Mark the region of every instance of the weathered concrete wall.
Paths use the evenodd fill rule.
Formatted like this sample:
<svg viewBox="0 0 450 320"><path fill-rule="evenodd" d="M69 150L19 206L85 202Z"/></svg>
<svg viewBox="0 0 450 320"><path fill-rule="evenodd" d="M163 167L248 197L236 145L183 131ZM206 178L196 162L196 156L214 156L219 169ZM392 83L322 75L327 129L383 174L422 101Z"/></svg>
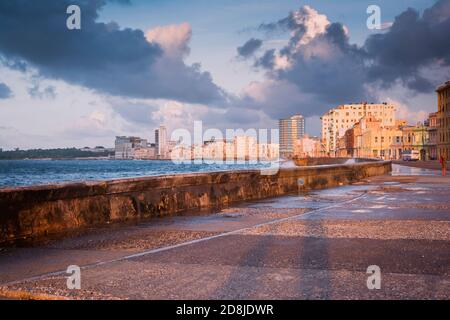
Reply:
<svg viewBox="0 0 450 320"><path fill-rule="evenodd" d="M260 199L292 193L304 190L326 188L353 182L366 177L385 174L391 170L391 162L373 162L348 165L336 165L283 169L275 175L261 175L259 170L160 176L95 182L89 182L6 189L0 190L0 243L33 237L38 237L60 233L79 228L109 223L168 215L190 210L225 207L234 202Z"/></svg>

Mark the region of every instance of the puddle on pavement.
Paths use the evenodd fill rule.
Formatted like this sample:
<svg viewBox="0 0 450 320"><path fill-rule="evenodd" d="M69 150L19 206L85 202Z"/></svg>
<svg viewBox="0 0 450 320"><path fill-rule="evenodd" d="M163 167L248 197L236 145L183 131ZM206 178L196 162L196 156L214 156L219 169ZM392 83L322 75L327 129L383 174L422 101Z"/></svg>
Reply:
<svg viewBox="0 0 450 320"><path fill-rule="evenodd" d="M441 174L438 170L434 170L421 168L411 167L394 164L393 163L392 168L391 176L440 176Z"/></svg>

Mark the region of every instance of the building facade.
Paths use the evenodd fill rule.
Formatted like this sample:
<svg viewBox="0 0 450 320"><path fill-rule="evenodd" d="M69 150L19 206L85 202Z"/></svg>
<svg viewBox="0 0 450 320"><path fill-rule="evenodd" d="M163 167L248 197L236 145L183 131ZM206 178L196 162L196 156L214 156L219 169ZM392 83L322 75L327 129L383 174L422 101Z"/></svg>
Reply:
<svg viewBox="0 0 450 320"><path fill-rule="evenodd" d="M155 145L158 159L167 159L168 157L167 142L167 131L165 126L160 126L159 128L155 130Z"/></svg>
<svg viewBox="0 0 450 320"><path fill-rule="evenodd" d="M437 113L431 113L426 123L429 138L428 143L429 156L429 160L434 160L438 159L437 142L438 144L438 130Z"/></svg>
<svg viewBox="0 0 450 320"><path fill-rule="evenodd" d="M421 123L416 124L418 125L412 126L402 126L403 146L403 151L413 151L411 150L419 151L420 155L420 160L426 161L430 159L429 139L429 132L427 126Z"/></svg>
<svg viewBox="0 0 450 320"><path fill-rule="evenodd" d="M402 129L398 126L383 126L381 120L371 116L366 116L345 132L344 136L338 139L338 147L337 156L342 157L369 158L377 158L393 160L401 158L402 152Z"/></svg>
<svg viewBox="0 0 450 320"><path fill-rule="evenodd" d="M117 136L115 140L115 159L123 160L130 159L136 159L135 151L140 149L144 149L148 147L148 143L146 139L138 138L140 137Z"/></svg>
<svg viewBox="0 0 450 320"><path fill-rule="evenodd" d="M438 157L445 155L446 159L450 159L450 81L448 81L442 85L436 90L438 98L437 125L437 149Z"/></svg>
<svg viewBox="0 0 450 320"><path fill-rule="evenodd" d="M311 137L307 135L306 134L303 138L299 139L296 140L294 144L294 157L299 158L316 157L320 157L321 155L321 142L320 138L315 137Z"/></svg>
<svg viewBox="0 0 450 320"><path fill-rule="evenodd" d="M203 145L202 157L204 160L225 161L234 161L234 142L223 139L214 139L209 141L205 141Z"/></svg>
<svg viewBox="0 0 450 320"><path fill-rule="evenodd" d="M350 104L342 105L330 110L321 117L322 125L322 136L325 152L330 156L337 156L339 149L338 144L340 138L344 137L345 133L364 117L371 117L380 120L382 127L395 126L396 122L395 112L396 110L393 105L385 103L378 104L366 103L360 103L358 104Z"/></svg>
<svg viewBox="0 0 450 320"><path fill-rule="evenodd" d="M301 115L295 115L287 119L279 119L279 135L280 155L283 157L292 157L294 150L294 145L296 140L302 138L305 134L305 118Z"/></svg>
<svg viewBox="0 0 450 320"><path fill-rule="evenodd" d="M241 161L254 161L258 160L258 145L257 138L252 136L236 136L234 139L235 152L235 156L236 160Z"/></svg>

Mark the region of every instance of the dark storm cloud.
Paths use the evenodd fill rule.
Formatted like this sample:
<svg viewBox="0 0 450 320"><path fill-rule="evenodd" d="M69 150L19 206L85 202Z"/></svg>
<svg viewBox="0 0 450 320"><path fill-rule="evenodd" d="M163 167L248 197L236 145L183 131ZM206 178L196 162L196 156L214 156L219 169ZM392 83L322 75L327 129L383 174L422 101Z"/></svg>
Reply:
<svg viewBox="0 0 450 320"><path fill-rule="evenodd" d="M450 0L440 0L421 15L413 9L407 9L397 17L389 30L370 36L362 47L350 44L347 32L341 23L328 23L323 32L317 32L316 26L318 21L323 24L327 20L310 7L304 7L289 14L289 16L274 23L263 24L258 28L263 31L289 31L291 37L287 45L280 50L267 50L255 59L255 66L264 69L269 81L263 89L272 93L262 98L257 96L252 100L251 94L244 97L243 104L262 109L268 114L274 116L288 113L301 112L306 116L319 115L333 106L344 103L374 100L372 87L389 88L398 83L416 92L432 92L437 85L444 80L435 75L422 71L436 66L440 69L450 68L450 44L448 31L450 30ZM285 107L280 108L277 101L282 95L275 93L283 88L279 83L291 86L292 93L284 101ZM286 65L280 65L280 61Z"/></svg>
<svg viewBox="0 0 450 320"><path fill-rule="evenodd" d="M5 84L0 82L0 99L6 99L12 96L12 92L10 88Z"/></svg>
<svg viewBox="0 0 450 320"><path fill-rule="evenodd" d="M427 79L420 75L419 69L434 63L439 63L443 66L450 66L450 39L449 35L450 25L450 0L441 0L429 9L425 10L422 16L415 10L409 9L397 16L388 33L374 35L368 38L364 47L373 63L368 72L369 80L380 80L384 86L388 87L398 79L411 89L420 92L429 92L438 84L432 79Z"/></svg>
<svg viewBox="0 0 450 320"><path fill-rule="evenodd" d="M274 67L275 53L275 49L269 49L271 50L267 50L262 56L257 59L256 60L254 65L257 67L262 67L264 68L271 69Z"/></svg>
<svg viewBox="0 0 450 320"><path fill-rule="evenodd" d="M153 112L157 111L158 107L150 105L145 104L133 103L125 103L112 103L112 109L117 113L123 118L129 122L135 124L145 125L150 127L158 125L153 118Z"/></svg>
<svg viewBox="0 0 450 320"><path fill-rule="evenodd" d="M143 98L165 98L198 103L206 103L223 99L224 92L214 84L209 73L201 71L197 65L188 66L182 60L166 62L162 48L158 45L147 41L142 31L128 28L120 29L116 23L97 23L98 11L108 2L104 0L39 0L1 0L0 5L0 55L9 62L22 61L38 70L41 76L62 80L114 95ZM73 3L81 7L81 30L67 30L66 25L66 8ZM118 1L125 4L130 1Z"/></svg>
<svg viewBox="0 0 450 320"><path fill-rule="evenodd" d="M315 94L321 97L323 102L331 104L346 102L366 100L370 98L365 91L364 86L365 79L364 64L364 52L353 45L349 45L349 40L341 24L333 23L327 27L325 33L316 37L308 43L303 51L291 53L292 48L287 48L283 51L290 56L293 62L292 67L278 73L279 78L287 80L295 85L305 93Z"/></svg>
<svg viewBox="0 0 450 320"><path fill-rule="evenodd" d="M330 105L344 102L370 100L370 97L364 88L365 79L364 60L365 55L364 51L353 45L349 45L349 40L341 24L333 23L328 26L323 34L318 35L306 44L302 45L301 51L296 49L296 45L301 38L300 33L295 33L289 44L280 51L281 55L288 58L290 62L289 68L283 69L276 69L276 51L272 49L267 51L255 61L255 66L264 68L269 71L268 76L273 79L280 81L285 81L296 86L304 94L317 96L316 100L322 103L322 110L317 110L317 103L312 103L303 106L305 116L328 109ZM293 103L293 108L298 107Z"/></svg>
<svg viewBox="0 0 450 320"><path fill-rule="evenodd" d="M237 49L239 56L246 58L254 54L262 45L262 40L251 38L253 39L248 40L243 46L237 48Z"/></svg>

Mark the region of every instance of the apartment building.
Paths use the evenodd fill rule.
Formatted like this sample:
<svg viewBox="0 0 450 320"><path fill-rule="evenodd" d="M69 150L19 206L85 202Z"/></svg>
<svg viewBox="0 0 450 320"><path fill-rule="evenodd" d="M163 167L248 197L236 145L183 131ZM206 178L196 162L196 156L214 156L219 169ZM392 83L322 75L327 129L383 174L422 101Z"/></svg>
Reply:
<svg viewBox="0 0 450 320"><path fill-rule="evenodd" d="M437 126L438 124L437 133L437 147L438 157L444 154L447 159L450 159L450 81L447 81L446 83L437 88L438 103L437 120Z"/></svg>
<svg viewBox="0 0 450 320"><path fill-rule="evenodd" d="M115 159L123 160L128 159L133 159L136 158L135 151L139 149L144 149L148 147L148 143L146 139L143 139L139 137L127 136L117 136L115 140Z"/></svg>
<svg viewBox="0 0 450 320"><path fill-rule="evenodd" d="M338 139L337 156L342 157L372 158L393 159L400 159L402 152L402 129L398 126L383 126L381 120L372 116L366 116L345 132L344 136Z"/></svg>
<svg viewBox="0 0 450 320"><path fill-rule="evenodd" d="M344 137L345 133L364 117L371 117L380 120L380 125L385 127L390 126L396 126L395 106L387 103L376 104L368 103L359 103L357 104L349 104L341 105L328 111L328 112L321 117L322 125L322 136L325 152L330 156L336 156L338 152L338 143L340 138Z"/></svg>
<svg viewBox="0 0 450 320"><path fill-rule="evenodd" d="M296 140L294 144L294 156L299 158L316 157L320 157L321 155L321 142L320 138L316 137L311 137L307 135L306 134L303 138L299 139Z"/></svg>
<svg viewBox="0 0 450 320"><path fill-rule="evenodd" d="M429 156L429 160L434 160L438 159L438 151L437 147L438 139L438 128L437 113L430 113L428 119L425 124L427 128L429 138L428 143Z"/></svg>

